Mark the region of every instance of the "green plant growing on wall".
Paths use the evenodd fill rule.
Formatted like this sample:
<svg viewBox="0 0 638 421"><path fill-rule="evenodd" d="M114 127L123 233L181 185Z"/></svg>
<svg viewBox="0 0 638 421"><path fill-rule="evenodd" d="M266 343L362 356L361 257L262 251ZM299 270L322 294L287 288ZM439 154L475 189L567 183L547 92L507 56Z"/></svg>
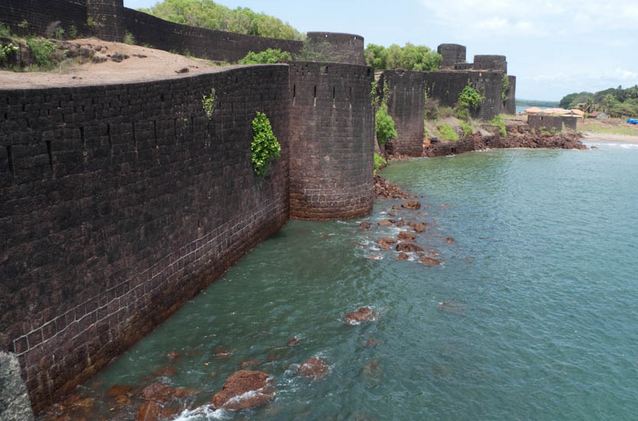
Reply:
<svg viewBox="0 0 638 421"><path fill-rule="evenodd" d="M124 36L123 41L125 44L132 45L136 45L136 41L135 38L131 32L127 31L126 31Z"/></svg>
<svg viewBox="0 0 638 421"><path fill-rule="evenodd" d="M397 138L398 134L395 122L391 116L389 115L387 106L384 102L376 112L375 117L375 126L377 139L378 143L382 146L386 144L392 140Z"/></svg>
<svg viewBox="0 0 638 421"><path fill-rule="evenodd" d="M87 27L91 30L95 30L98 26L98 22L91 16L90 15L87 19L86 23Z"/></svg>
<svg viewBox="0 0 638 421"><path fill-rule="evenodd" d="M213 117L216 106L216 91L212 87L210 93L202 96L202 107L208 119L211 120Z"/></svg>
<svg viewBox="0 0 638 421"><path fill-rule="evenodd" d="M16 53L18 51L18 47L11 42L10 42L6 44L0 44L0 65L2 65L6 63L9 57Z"/></svg>
<svg viewBox="0 0 638 421"><path fill-rule="evenodd" d="M13 34L11 32L10 28L6 25L2 23L0 23L0 37L3 38L12 38Z"/></svg>
<svg viewBox="0 0 638 421"><path fill-rule="evenodd" d="M289 52L283 51L279 49L267 49L259 52L255 52L251 51L243 58L239 62L239 64L249 65L256 64L269 64L284 63L292 61L292 56Z"/></svg>
<svg viewBox="0 0 638 421"><path fill-rule="evenodd" d="M506 73L503 77L502 81L501 92L501 98L503 102L507 101L509 93L510 87L510 82L509 78L507 74Z"/></svg>
<svg viewBox="0 0 638 421"><path fill-rule="evenodd" d="M476 89L471 85L467 84L459 95L457 103L457 108L467 110L472 112L478 110L484 100L484 96Z"/></svg>
<svg viewBox="0 0 638 421"><path fill-rule="evenodd" d="M57 27L56 27L53 33L53 38L60 40L64 39L65 31L63 27L59 26Z"/></svg>
<svg viewBox="0 0 638 421"><path fill-rule="evenodd" d="M507 130L505 121L502 116L503 115L496 115L490 122L490 124L498 128L499 134L502 138L507 136Z"/></svg>
<svg viewBox="0 0 638 421"><path fill-rule="evenodd" d="M17 26L22 29L28 29L29 25L28 21L25 19L23 19Z"/></svg>
<svg viewBox="0 0 638 421"><path fill-rule="evenodd" d="M377 172L387 166L387 161L383 156L376 152L374 154L374 174L376 175Z"/></svg>
<svg viewBox="0 0 638 421"><path fill-rule="evenodd" d="M69 28L68 35L70 39L76 39L78 36L78 31L76 26L75 25L71 25Z"/></svg>
<svg viewBox="0 0 638 421"><path fill-rule="evenodd" d="M55 44L46 39L38 38L29 38L26 42L32 54L33 54L34 60L37 66L43 69L49 69L55 65L53 58L53 54L56 48Z"/></svg>
<svg viewBox="0 0 638 421"><path fill-rule="evenodd" d="M457 132L449 125L444 123L438 126L437 129L442 140L450 142L455 142L459 140L459 136Z"/></svg>
<svg viewBox="0 0 638 421"><path fill-rule="evenodd" d="M271 124L267 116L261 112L257 112L255 117L252 122L253 139L251 145L251 161L255 174L261 177L266 174L271 161L280 157L281 151L281 146L276 136L274 135Z"/></svg>

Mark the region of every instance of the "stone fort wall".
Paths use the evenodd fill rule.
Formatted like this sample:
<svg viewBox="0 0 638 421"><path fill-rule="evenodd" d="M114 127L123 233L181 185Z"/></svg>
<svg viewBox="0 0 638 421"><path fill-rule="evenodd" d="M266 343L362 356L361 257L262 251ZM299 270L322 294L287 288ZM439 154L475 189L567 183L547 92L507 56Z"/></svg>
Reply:
<svg viewBox="0 0 638 421"><path fill-rule="evenodd" d="M373 75L369 67L331 63L300 63L290 65L290 81L292 101L290 127L291 132L290 193L291 217L317 220L354 217L367 214L372 210L373 194L374 115L369 96Z"/></svg>
<svg viewBox="0 0 638 421"><path fill-rule="evenodd" d="M0 280L0 349L17 354L36 411L70 390L155 327L182 304L215 279L248 250L281 227L289 217L289 142L288 129L290 104L288 66L278 65L235 69L217 73L139 84L4 91L0 90ZM250 161L251 123L256 111L266 112L282 145L282 155L264 180L254 175ZM213 119L209 121L202 110L201 97L215 87L218 100Z"/></svg>
<svg viewBox="0 0 638 421"><path fill-rule="evenodd" d="M426 73L408 71L394 70L392 71L384 71L379 80L379 86L383 87L386 83L389 90L389 95L387 99L388 111L395 121L398 134L398 138L392 141L392 151L396 154L412 156L421 156L423 151L424 129L424 113Z"/></svg>

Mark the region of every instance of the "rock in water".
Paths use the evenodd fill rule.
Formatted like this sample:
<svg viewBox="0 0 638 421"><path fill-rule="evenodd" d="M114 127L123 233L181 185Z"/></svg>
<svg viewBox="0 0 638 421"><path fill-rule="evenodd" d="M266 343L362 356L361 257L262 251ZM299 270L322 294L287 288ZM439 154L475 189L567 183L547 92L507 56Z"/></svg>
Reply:
<svg viewBox="0 0 638 421"><path fill-rule="evenodd" d="M396 245L396 251L408 253L409 252L422 252L423 250L424 249L415 243L409 242L402 242Z"/></svg>
<svg viewBox="0 0 638 421"><path fill-rule="evenodd" d="M397 260L401 261L405 261L409 260L409 255L403 252L399 252L397 256Z"/></svg>
<svg viewBox="0 0 638 421"><path fill-rule="evenodd" d="M21 376L20 366L17 357L10 353L0 352L0 419L4 421L30 421L34 419L29 399L24 382Z"/></svg>
<svg viewBox="0 0 638 421"><path fill-rule="evenodd" d="M366 221L359 223L359 229L362 230L368 230L370 229L372 225L371 223L372 222Z"/></svg>
<svg viewBox="0 0 638 421"><path fill-rule="evenodd" d="M345 314L345 320L346 324L351 325L358 325L364 322L376 321L376 312L369 306L359 308L358 310Z"/></svg>
<svg viewBox="0 0 638 421"><path fill-rule="evenodd" d="M406 209L409 209L416 210L421 208L421 204L419 201L415 200L407 200L403 202L401 206Z"/></svg>
<svg viewBox="0 0 638 421"><path fill-rule="evenodd" d="M213 406L217 409L224 409L230 411L236 411L255 408L265 405L273 399L275 395L275 389L268 374L260 371L253 371L241 370L231 375L226 381L221 391L214 395L212 402Z"/></svg>
<svg viewBox="0 0 638 421"><path fill-rule="evenodd" d="M312 357L307 360L299 367L298 371L300 375L309 378L316 380L320 379L326 376L329 368L327 363L323 359L316 357Z"/></svg>
<svg viewBox="0 0 638 421"><path fill-rule="evenodd" d="M407 241L412 241L416 240L416 234L408 232L400 232L398 236L399 241L400 240Z"/></svg>
<svg viewBox="0 0 638 421"><path fill-rule="evenodd" d="M420 263L426 266L432 267L441 265L441 261L435 258L428 256L424 256L419 259Z"/></svg>
<svg viewBox="0 0 638 421"><path fill-rule="evenodd" d="M427 225L423 223L417 223L411 222L413 223L408 223L409 226L413 228L415 232L419 233L423 233L427 229Z"/></svg>
<svg viewBox="0 0 638 421"><path fill-rule="evenodd" d="M381 249L385 250L389 250L396 242L393 238L387 237L386 238L382 238L377 241L377 243Z"/></svg>
<svg viewBox="0 0 638 421"><path fill-rule="evenodd" d="M159 403L152 401L146 401L141 405L139 409L136 417L136 421L156 421L160 419L162 408Z"/></svg>

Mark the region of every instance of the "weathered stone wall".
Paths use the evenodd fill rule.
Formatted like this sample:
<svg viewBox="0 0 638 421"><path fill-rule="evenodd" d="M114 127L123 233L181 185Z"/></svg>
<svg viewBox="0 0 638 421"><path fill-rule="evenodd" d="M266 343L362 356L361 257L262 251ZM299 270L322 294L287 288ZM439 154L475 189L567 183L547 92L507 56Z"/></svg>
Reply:
<svg viewBox="0 0 638 421"><path fill-rule="evenodd" d="M482 119L490 119L503 112L502 87L504 73L487 71L482 72L472 71L438 71L425 73L425 84L427 93L429 97L439 100L441 105L452 107L456 105L459 95L466 85L470 84L478 90L484 95L485 99L479 110L476 112L476 116Z"/></svg>
<svg viewBox="0 0 638 421"><path fill-rule="evenodd" d="M507 97L504 104L504 113L509 114L516 114L516 76L508 76L509 84L509 88L507 92Z"/></svg>
<svg viewBox="0 0 638 421"><path fill-rule="evenodd" d="M10 27L12 31L19 34L34 33L44 35L51 24L58 21L63 28L68 31L73 25L80 34L85 34L90 33L87 23L87 12L85 0L2 0L0 3L0 22Z"/></svg>
<svg viewBox="0 0 638 421"><path fill-rule="evenodd" d="M0 351L0 420L5 421L28 421L33 420L33 416L30 402L24 382L22 378L20 365L18 359L13 354Z"/></svg>
<svg viewBox="0 0 638 421"><path fill-rule="evenodd" d="M358 35L338 33L320 32L309 32L307 35L307 43L306 47L310 53L315 53L320 57L317 61L332 62L336 63L366 65L364 53L364 38Z"/></svg>
<svg viewBox="0 0 638 421"><path fill-rule="evenodd" d="M442 57L441 68L454 68L458 64L462 64L466 62L466 47L462 45L456 44L442 44L438 46L437 51Z"/></svg>
<svg viewBox="0 0 638 421"><path fill-rule="evenodd" d="M93 33L101 39L109 41L122 41L124 37L123 12L124 14L123 0L86 0L87 10L87 19L90 19Z"/></svg>
<svg viewBox="0 0 638 421"><path fill-rule="evenodd" d="M232 69L222 72L147 83L75 88L0 91L0 332L0 348L18 355L28 389L36 411L64 394L139 339L209 283L258 242L278 230L288 218L288 130L290 102L287 65ZM254 175L250 161L251 121L257 111L266 112L282 145L282 155L264 180ZM213 88L217 91L217 107L211 121L203 114L201 98ZM347 118L348 110L340 101L332 118ZM356 124L349 133L363 129L363 124Z"/></svg>
<svg viewBox="0 0 638 421"><path fill-rule="evenodd" d="M474 70L487 70L498 71L502 72L507 73L507 63L506 56L498 55L474 55L474 61L473 66Z"/></svg>
<svg viewBox="0 0 638 421"><path fill-rule="evenodd" d="M568 129L576 131L577 127L578 117L566 116L557 116L538 114L530 114L528 117L528 123L531 128L539 130L543 129L547 129L561 131L565 129Z"/></svg>
<svg viewBox="0 0 638 421"><path fill-rule="evenodd" d="M292 99L290 126L291 133L290 192L291 217L303 219L330 219L354 217L369 213L373 203L372 179L374 143L374 117L369 95L373 74L371 69L365 66L313 63L293 63L290 68L290 87Z"/></svg>
<svg viewBox="0 0 638 421"><path fill-rule="evenodd" d="M424 113L425 73L399 70L385 71L380 78L380 86L387 84L389 91L389 96L387 100L389 114L393 117L397 128L398 138L392 141L392 151L396 154L412 156L421 156L423 151L424 127Z"/></svg>
<svg viewBox="0 0 638 421"><path fill-rule="evenodd" d="M272 39L193 27L169 22L141 12L126 8L124 8L124 25L139 44L147 44L155 48L182 53L188 53L196 56L218 61L235 62L246 56L251 51L261 51L272 48L295 53L300 52L303 47L303 42L299 41Z"/></svg>

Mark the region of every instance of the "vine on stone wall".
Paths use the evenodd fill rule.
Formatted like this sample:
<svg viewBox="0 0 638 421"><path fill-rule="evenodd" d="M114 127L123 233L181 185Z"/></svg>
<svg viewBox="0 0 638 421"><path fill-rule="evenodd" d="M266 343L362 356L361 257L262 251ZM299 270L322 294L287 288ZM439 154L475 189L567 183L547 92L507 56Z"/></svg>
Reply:
<svg viewBox="0 0 638 421"><path fill-rule="evenodd" d="M216 106L216 91L212 87L210 93L202 96L202 107L208 119L211 120L213 116Z"/></svg>
<svg viewBox="0 0 638 421"><path fill-rule="evenodd" d="M253 138L251 145L251 161L255 174L260 177L266 174L271 161L279 158L281 153L281 146L276 136L274 135L271 124L267 116L261 112L257 112L255 117L252 122Z"/></svg>

